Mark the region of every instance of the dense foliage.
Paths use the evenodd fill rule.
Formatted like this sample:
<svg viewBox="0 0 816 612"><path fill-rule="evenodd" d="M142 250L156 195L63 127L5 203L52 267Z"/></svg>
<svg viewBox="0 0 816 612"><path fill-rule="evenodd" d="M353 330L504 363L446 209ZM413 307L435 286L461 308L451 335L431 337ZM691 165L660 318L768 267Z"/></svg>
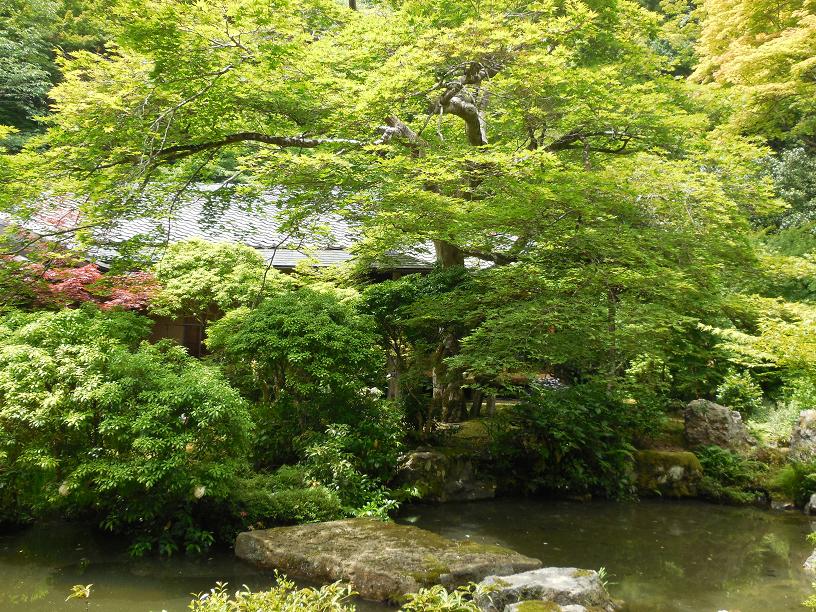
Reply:
<svg viewBox="0 0 816 612"><path fill-rule="evenodd" d="M656 414L647 406L639 406L633 399L617 397L596 385L588 384L557 391L541 391L500 415L492 432L492 446L499 473L513 476L515 486L534 491L544 491L572 495L594 493L614 497L628 497L631 493L628 475L632 465L631 442L635 436L642 435L656 425Z"/></svg>
<svg viewBox="0 0 816 612"><path fill-rule="evenodd" d="M139 552L157 545L167 554L181 544L194 551L208 547L212 536L197 529L192 520L204 498L215 501L225 498L236 475L245 468L251 424L246 404L217 371L192 359L178 346L138 344L147 333L148 320L125 313L106 314L91 308L54 313L12 314L0 319L0 510L6 518L19 519L46 515L57 510L76 515L97 515L106 529L135 533Z"/></svg>
<svg viewBox="0 0 816 612"><path fill-rule="evenodd" d="M247 380L246 390L258 389L260 402L291 402L304 424L310 416L304 412L309 409L318 419L322 412L357 402L367 386L376 380L375 373L380 365L381 355L376 347L368 320L356 313L352 305L344 302L333 293L305 288L266 299L255 309L235 309L208 329L208 348L231 364L235 371L236 380Z"/></svg>
<svg viewBox="0 0 816 612"><path fill-rule="evenodd" d="M210 243L204 240L194 239L169 245L158 263L154 267L154 273L162 289L150 300L151 313L170 317L191 316L204 323L210 318L217 317L231 309L254 304L267 294L288 285L287 279L275 270L268 270L264 260L256 250L247 246L223 243Z"/></svg>
<svg viewBox="0 0 816 612"><path fill-rule="evenodd" d="M726 0L642 2L628 0L522 1L393 0L350 4L326 0L179 2L175 0L10 0L0 10L0 347L0 518L22 520L47 514L94 515L107 527L139 535L137 550L199 549L239 528L362 515L384 516L397 505L391 487L406 443L440 440L439 422L478 419L490 435L489 458L509 489L626 497L634 443L659 438L667 410L697 397L716 399L741 412L762 446L785 446L798 412L816 402L816 79L816 12L811 1ZM178 210L195 198L206 221L219 220L226 200L279 219L280 245L326 231L326 215L346 220L355 235L355 263L323 273L303 267L281 275L257 250L250 227L243 245L192 240L168 245ZM760 488L764 472L752 459L716 447L699 450L709 497L729 500ZM203 326L209 355L197 362L172 343L147 344L149 321L122 308ZM816 486L811 465L784 466L774 486L801 502ZM394 269L433 252L435 269L405 276ZM123 241L117 231L134 220L156 229ZM242 609L221 590L201 604ZM72 213L37 233L64 201ZM280 591L268 596L285 608L296 602ZM104 255L112 260L108 274L93 262Z"/></svg>

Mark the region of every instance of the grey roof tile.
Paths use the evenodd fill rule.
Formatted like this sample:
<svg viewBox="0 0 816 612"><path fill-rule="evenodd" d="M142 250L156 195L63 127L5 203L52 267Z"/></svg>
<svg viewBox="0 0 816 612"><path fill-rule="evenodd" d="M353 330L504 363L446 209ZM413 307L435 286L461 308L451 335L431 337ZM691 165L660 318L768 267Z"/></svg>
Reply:
<svg viewBox="0 0 816 612"><path fill-rule="evenodd" d="M312 217L298 228L288 223L278 205L280 194L273 192L260 198L250 199L217 194L211 185L199 185L197 191L190 197L178 203L167 217L128 219L98 232L97 237L100 244L90 254L101 263L117 256L117 244L138 237L148 238L147 243L159 246L167 242L175 242L197 238L209 241L241 243L257 249L267 260L274 255L273 267L292 268L304 260L321 267L347 262L355 258L350 249L359 238L359 229L338 214L325 213ZM426 271L434 265L433 245L427 244L408 252L391 252L382 257L375 267ZM76 216L78 201L71 198L54 198L50 213L44 213L24 225L29 231L44 234L53 231L58 223L66 223Z"/></svg>

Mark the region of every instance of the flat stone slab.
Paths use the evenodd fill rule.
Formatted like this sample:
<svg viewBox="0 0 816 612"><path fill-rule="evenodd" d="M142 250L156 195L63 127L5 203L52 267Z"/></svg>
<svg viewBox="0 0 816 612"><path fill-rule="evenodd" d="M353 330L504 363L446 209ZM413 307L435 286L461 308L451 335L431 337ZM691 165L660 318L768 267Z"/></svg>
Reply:
<svg viewBox="0 0 816 612"><path fill-rule="evenodd" d="M568 567L547 567L512 575L498 576L489 576L481 582L481 586L486 587L487 592L477 597L476 603L483 612L506 612L510 610L525 611L545 610L548 603L551 609L559 610L561 606L580 606L592 610L613 612L615 607L597 571ZM513 604L520 604L513 609Z"/></svg>
<svg viewBox="0 0 816 612"><path fill-rule="evenodd" d="M292 577L300 577L322 582L346 581L364 598L379 601L398 601L406 594L438 583L450 588L481 580L490 575L508 575L541 567L541 562L503 547L451 540L420 528L370 519L349 519L239 533L235 545L235 552L238 557L263 568L276 569Z"/></svg>

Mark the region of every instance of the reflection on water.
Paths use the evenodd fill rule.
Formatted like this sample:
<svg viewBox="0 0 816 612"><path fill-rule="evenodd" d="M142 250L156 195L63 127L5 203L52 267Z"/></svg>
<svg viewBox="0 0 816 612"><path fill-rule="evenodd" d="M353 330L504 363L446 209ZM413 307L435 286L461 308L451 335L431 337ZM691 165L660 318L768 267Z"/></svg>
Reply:
<svg viewBox="0 0 816 612"><path fill-rule="evenodd" d="M180 555L167 559L154 558L133 559L127 555L127 542L84 526L56 523L48 525L40 525L14 533L0 533L0 612L102 611L107 612L180 612L187 610L193 594L206 592L218 582L227 582L231 591L245 585L254 590L269 588L274 584L274 573L256 568L235 558L231 550L223 549L201 558ZM91 599L65 601L73 585L93 583ZM384 612L388 607L370 602L358 602L358 612ZM303 586L318 586L311 583L300 581Z"/></svg>
<svg viewBox="0 0 816 612"><path fill-rule="evenodd" d="M228 550L200 559L192 559L181 556L167 560L152 558L133 560L127 555L125 542L77 525L42 525L16 533L0 535L0 610L42 612L56 610L86 610L103 610L113 612L145 612L166 610L172 612L186 610L191 598L190 594L209 590L218 579L236 587L246 584L252 588L265 588L273 583L272 577L235 559ZM91 600L64 602L72 585L93 583Z"/></svg>
<svg viewBox="0 0 816 612"><path fill-rule="evenodd" d="M725 610L732 612L772 612L802 611L801 602L810 592L810 581L801 568L810 551L805 539L811 523L801 514L772 513L750 508L737 508L693 502L668 502L650 501L628 504L598 502L589 504L528 500L500 500L477 503L411 507L399 520L451 537L504 545L542 560L545 565L608 569L612 595L627 602L626 610L637 612L703 612Z"/></svg>
<svg viewBox="0 0 816 612"><path fill-rule="evenodd" d="M643 502L639 504L579 503L506 499L486 502L408 507L398 521L423 527L450 537L504 545L553 565L608 569L613 595L626 601L631 612L738 612L801 611L800 602L809 594L810 581L800 567L810 551L805 539L811 524L802 515L770 513L748 508L735 508L696 503ZM201 559L184 558L132 560L127 556L125 542L76 525L52 524L0 536L0 610L12 612L42 612L60 610L120 612L185 611L191 594L208 590L217 581L227 581L234 589L244 584L256 590L273 585L272 575L236 560L227 549ZM91 600L64 602L72 585L94 583ZM362 602L359 610L384 610L382 606Z"/></svg>

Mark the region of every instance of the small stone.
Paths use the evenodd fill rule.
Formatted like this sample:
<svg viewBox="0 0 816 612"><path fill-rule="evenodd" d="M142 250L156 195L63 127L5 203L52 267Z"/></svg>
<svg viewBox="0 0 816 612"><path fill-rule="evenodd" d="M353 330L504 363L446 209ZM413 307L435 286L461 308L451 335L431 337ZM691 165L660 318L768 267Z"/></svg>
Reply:
<svg viewBox="0 0 816 612"><path fill-rule="evenodd" d="M580 606L600 611L611 612L616 608L596 571L574 568L549 567L506 576L489 576L479 584L488 589L487 593L477 596L476 603L483 612L504 612L510 605L522 603L516 610L524 611L526 602L535 601L541 602L540 608L545 602L565 606Z"/></svg>
<svg viewBox="0 0 816 612"><path fill-rule="evenodd" d="M805 514L810 515L816 514L816 493L810 495L810 498L806 503L803 510Z"/></svg>

